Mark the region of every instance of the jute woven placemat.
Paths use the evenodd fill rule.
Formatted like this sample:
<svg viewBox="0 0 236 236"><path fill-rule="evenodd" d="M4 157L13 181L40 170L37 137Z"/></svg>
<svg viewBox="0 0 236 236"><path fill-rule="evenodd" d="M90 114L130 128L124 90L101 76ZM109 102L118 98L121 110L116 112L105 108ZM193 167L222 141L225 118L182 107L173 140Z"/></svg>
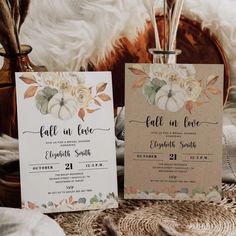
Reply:
<svg viewBox="0 0 236 236"><path fill-rule="evenodd" d="M78 235L85 236L123 235L124 236L199 236L236 236L236 185L223 184L223 199L220 203L216 203L183 201L164 201L142 200L120 200L118 209L108 209L103 211L81 212L54 214L53 217L61 226L67 235L72 236Z"/></svg>

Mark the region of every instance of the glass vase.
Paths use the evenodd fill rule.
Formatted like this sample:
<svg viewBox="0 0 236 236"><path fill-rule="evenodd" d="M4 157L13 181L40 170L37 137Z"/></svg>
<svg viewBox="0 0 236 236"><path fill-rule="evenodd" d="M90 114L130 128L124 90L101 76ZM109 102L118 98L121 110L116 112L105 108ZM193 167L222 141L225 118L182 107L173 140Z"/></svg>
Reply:
<svg viewBox="0 0 236 236"><path fill-rule="evenodd" d="M153 63L164 64L176 64L177 58L177 56L181 54L181 50L168 51L160 50L159 50L155 48L150 48L149 51L153 56Z"/></svg>
<svg viewBox="0 0 236 236"><path fill-rule="evenodd" d="M15 77L15 72L36 72L47 71L46 67L42 66L37 66L33 64L30 60L28 56L32 50L32 47L25 45L21 45L21 52L17 54L13 55L8 55L2 47L0 50L0 55L4 58L2 67L0 70L0 132L16 138L18 137L17 126L17 115L16 100Z"/></svg>

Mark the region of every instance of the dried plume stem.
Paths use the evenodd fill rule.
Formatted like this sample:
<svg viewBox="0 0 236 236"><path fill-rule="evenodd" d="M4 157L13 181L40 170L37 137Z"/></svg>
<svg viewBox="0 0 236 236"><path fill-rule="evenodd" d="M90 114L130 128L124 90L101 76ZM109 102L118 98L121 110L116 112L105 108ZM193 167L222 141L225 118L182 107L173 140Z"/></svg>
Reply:
<svg viewBox="0 0 236 236"><path fill-rule="evenodd" d="M18 53L18 49L16 37L15 36L14 23L9 6L7 1L3 0L1 0L0 3L0 42L3 46L6 52L7 53L11 55Z"/></svg>
<svg viewBox="0 0 236 236"><path fill-rule="evenodd" d="M27 16L29 8L30 2L30 0L0 0L0 42L5 50L7 54L14 55L20 52L20 46L19 35L22 25L24 22Z"/></svg>
<svg viewBox="0 0 236 236"><path fill-rule="evenodd" d="M30 4L30 0L20 0L19 9L20 19L18 28L18 32L20 32L22 25L24 22L28 14Z"/></svg>

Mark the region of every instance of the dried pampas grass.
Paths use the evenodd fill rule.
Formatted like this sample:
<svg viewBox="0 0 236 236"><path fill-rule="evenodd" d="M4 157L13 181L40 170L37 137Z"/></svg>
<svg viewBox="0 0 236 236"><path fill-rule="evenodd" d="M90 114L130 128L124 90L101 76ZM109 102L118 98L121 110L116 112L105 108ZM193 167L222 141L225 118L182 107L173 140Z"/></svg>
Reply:
<svg viewBox="0 0 236 236"><path fill-rule="evenodd" d="M169 9L172 9L174 6L176 2L176 0L167 0L167 4Z"/></svg>
<svg viewBox="0 0 236 236"><path fill-rule="evenodd" d="M175 50L175 44L177 33L179 23L182 10L183 6L184 0L163 0L163 6L164 28L164 45L161 45L160 41L160 37L158 31L155 15L155 7L157 4L157 0L146 0L144 3L145 6L149 15L154 28L155 36L156 49L158 50L171 51Z"/></svg>
<svg viewBox="0 0 236 236"><path fill-rule="evenodd" d="M6 52L6 53L11 54L17 53L18 49L16 37L15 36L14 23L9 6L7 2L2 0L0 2L0 42L4 48Z"/></svg>
<svg viewBox="0 0 236 236"><path fill-rule="evenodd" d="M19 9L20 19L18 29L19 33L21 28L21 27L25 20L28 14L30 4L30 0L21 0L20 2Z"/></svg>
<svg viewBox="0 0 236 236"><path fill-rule="evenodd" d="M10 55L14 55L20 52L20 48L19 35L21 27L25 20L28 13L29 6L30 4L30 0L0 0L0 42L2 45L6 53Z"/></svg>

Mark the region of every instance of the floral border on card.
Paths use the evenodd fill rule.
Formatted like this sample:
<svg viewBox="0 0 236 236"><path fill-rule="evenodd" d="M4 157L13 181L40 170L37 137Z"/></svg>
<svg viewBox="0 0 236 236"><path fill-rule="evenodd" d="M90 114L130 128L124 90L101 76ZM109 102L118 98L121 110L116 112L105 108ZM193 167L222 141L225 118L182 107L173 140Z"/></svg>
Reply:
<svg viewBox="0 0 236 236"><path fill-rule="evenodd" d="M141 191L138 189L133 187L129 187L125 186L124 196L128 199L147 199L168 200L186 200L207 201L213 201L217 202L221 200L221 191L219 187L218 186L214 186L210 187L208 192L202 190L201 187L196 187L191 191L186 187L184 187L179 190L175 189L176 188L170 189L169 188L169 192L163 193L164 192L150 191Z"/></svg>
<svg viewBox="0 0 236 236"><path fill-rule="evenodd" d="M76 199L72 196L71 195L68 199L64 198L56 202L50 201L46 203L41 203L41 204L34 202L27 200L29 201L22 201L22 208L25 209L41 209L45 211L56 212L65 211L63 212L70 211L74 211L91 210L98 209L117 208L118 206L118 198L114 195L116 194L112 192L103 197L103 194L101 193L98 194L89 199L89 202L87 202L87 199L82 197L83 198Z"/></svg>

